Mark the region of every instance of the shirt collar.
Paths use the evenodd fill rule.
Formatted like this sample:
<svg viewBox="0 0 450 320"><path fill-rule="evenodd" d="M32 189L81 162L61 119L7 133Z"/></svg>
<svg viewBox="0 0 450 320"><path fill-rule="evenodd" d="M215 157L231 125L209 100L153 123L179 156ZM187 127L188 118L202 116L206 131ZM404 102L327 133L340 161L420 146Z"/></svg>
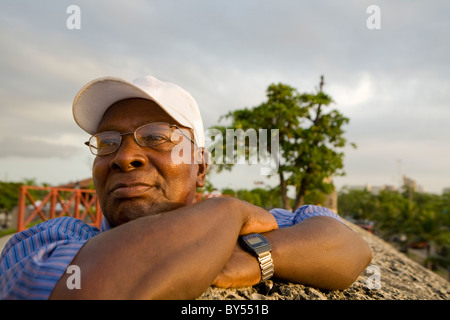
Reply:
<svg viewBox="0 0 450 320"><path fill-rule="evenodd" d="M101 232L107 231L111 229L111 228L105 217L102 218L102 219L100 228Z"/></svg>

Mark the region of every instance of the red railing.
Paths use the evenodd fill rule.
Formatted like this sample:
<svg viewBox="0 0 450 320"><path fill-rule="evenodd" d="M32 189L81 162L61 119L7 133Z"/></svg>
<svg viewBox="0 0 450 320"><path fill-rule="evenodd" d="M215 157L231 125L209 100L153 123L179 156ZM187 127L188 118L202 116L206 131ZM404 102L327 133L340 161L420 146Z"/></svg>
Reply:
<svg viewBox="0 0 450 320"><path fill-rule="evenodd" d="M75 189L51 187L22 186L20 189L17 227L19 232L25 230L31 224L35 222L48 220L56 217L69 216L80 219L93 226L100 227L102 214L95 190L85 189Z"/></svg>

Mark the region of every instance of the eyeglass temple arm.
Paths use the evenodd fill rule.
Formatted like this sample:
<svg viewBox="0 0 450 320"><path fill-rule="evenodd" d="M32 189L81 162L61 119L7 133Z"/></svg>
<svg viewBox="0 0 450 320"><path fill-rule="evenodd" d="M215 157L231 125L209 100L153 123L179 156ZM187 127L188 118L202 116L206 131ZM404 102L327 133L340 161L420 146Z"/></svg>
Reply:
<svg viewBox="0 0 450 320"><path fill-rule="evenodd" d="M178 129L182 134L184 136L190 140L190 141L194 143L195 146L197 146L197 144L194 139L183 132L184 130L176 125L171 125L171 127L174 127Z"/></svg>

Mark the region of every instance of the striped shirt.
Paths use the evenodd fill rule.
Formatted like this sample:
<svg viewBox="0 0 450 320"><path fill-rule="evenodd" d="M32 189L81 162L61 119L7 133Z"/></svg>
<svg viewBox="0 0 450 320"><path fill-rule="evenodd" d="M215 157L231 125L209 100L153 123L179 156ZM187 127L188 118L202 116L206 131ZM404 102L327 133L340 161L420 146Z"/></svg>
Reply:
<svg viewBox="0 0 450 320"><path fill-rule="evenodd" d="M0 259L0 299L48 299L53 289L82 246L91 238L110 229L105 219L102 220L102 224L100 229L89 225L78 219L70 217L62 217L48 220L15 235L8 241L3 250ZM341 218L334 212L326 208L318 206L307 205L299 208L293 213L284 209L274 209L270 211L275 217L280 228L292 226L310 217L317 216L327 216L335 218L342 222Z"/></svg>

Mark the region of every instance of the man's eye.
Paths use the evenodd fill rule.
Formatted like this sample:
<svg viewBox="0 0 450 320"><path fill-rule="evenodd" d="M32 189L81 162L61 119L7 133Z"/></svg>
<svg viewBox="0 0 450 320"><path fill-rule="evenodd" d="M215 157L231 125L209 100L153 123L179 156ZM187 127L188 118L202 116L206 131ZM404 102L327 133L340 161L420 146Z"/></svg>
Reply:
<svg viewBox="0 0 450 320"><path fill-rule="evenodd" d="M112 146L116 145L116 142L111 140L102 140L104 141L99 141L98 144L98 149Z"/></svg>
<svg viewBox="0 0 450 320"><path fill-rule="evenodd" d="M151 135L143 136L142 139L145 143L157 143L164 142L170 140L165 135L159 134L155 134Z"/></svg>

